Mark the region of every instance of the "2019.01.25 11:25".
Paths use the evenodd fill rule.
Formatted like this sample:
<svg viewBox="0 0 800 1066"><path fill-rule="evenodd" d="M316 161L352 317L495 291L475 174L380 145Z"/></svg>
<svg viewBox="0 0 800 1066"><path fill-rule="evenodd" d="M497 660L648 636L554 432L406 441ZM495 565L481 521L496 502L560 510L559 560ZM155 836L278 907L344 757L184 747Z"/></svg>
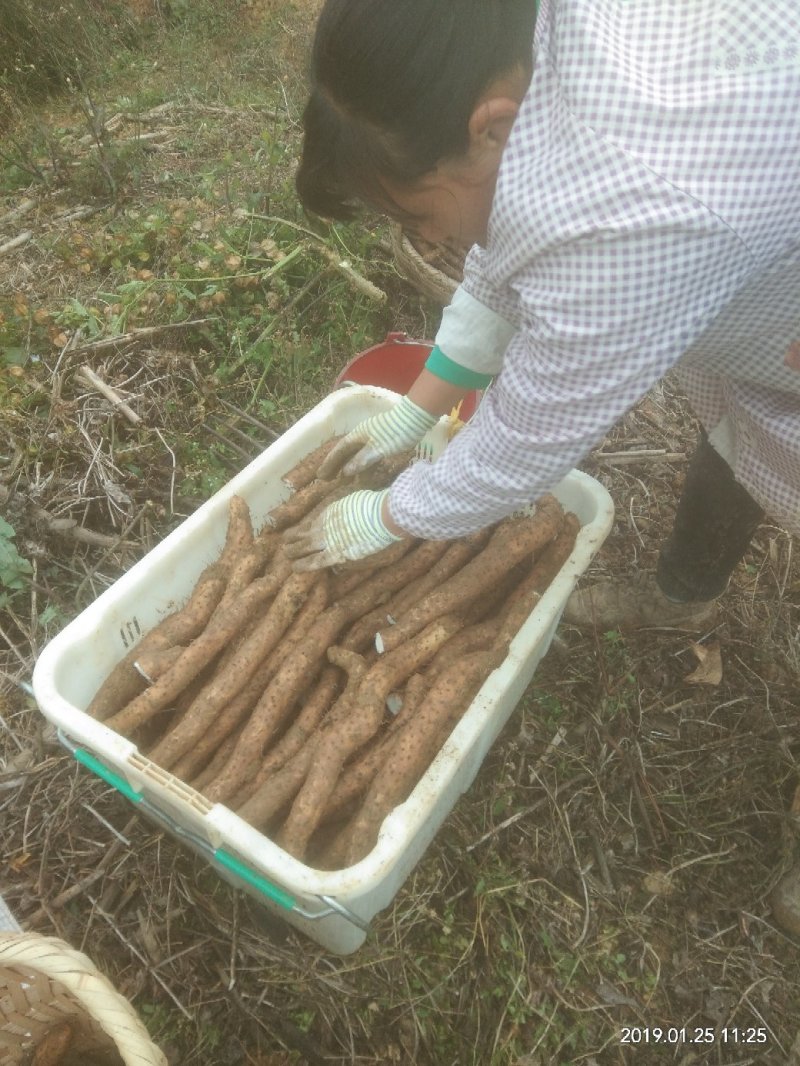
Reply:
<svg viewBox="0 0 800 1066"><path fill-rule="evenodd" d="M713 1044L718 1042L723 1044L762 1045L767 1043L768 1035L766 1027L762 1026L733 1027L727 1026L721 1028L693 1026L695 1027L678 1026L659 1027L622 1026L620 1033L620 1042L624 1044Z"/></svg>

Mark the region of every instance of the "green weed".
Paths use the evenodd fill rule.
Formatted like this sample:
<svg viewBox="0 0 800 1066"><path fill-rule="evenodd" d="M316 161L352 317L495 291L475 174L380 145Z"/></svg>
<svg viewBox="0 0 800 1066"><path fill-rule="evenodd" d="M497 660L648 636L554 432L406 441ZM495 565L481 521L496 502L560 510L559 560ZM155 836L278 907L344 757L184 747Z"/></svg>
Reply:
<svg viewBox="0 0 800 1066"><path fill-rule="evenodd" d="M10 591L19 590L25 587L27 578L32 574L32 568L30 562L21 556L14 542L16 535L14 528L0 517L0 588Z"/></svg>

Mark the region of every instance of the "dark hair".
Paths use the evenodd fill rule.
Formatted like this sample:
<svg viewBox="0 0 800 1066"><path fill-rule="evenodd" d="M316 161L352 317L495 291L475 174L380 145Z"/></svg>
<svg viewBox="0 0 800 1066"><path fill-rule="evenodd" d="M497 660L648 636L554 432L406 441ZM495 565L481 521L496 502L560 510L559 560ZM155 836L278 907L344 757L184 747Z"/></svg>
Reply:
<svg viewBox="0 0 800 1066"><path fill-rule="evenodd" d="M464 154L469 144L468 121L480 96L494 79L520 65L530 70L535 11L534 0L327 0L318 19L312 53L312 91L303 115L304 141L295 185L305 209L328 218L352 218L360 200L386 209L388 198L381 179L408 186L442 161Z"/></svg>

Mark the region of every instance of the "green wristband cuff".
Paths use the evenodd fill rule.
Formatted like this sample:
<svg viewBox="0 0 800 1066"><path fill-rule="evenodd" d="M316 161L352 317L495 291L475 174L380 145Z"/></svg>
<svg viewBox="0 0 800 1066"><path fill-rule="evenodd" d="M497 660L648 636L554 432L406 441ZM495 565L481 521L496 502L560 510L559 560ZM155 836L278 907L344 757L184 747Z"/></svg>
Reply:
<svg viewBox="0 0 800 1066"><path fill-rule="evenodd" d="M478 372L465 367L448 358L436 345L431 352L425 364L425 369L436 376L454 385L467 389L485 389L492 380L492 375Z"/></svg>

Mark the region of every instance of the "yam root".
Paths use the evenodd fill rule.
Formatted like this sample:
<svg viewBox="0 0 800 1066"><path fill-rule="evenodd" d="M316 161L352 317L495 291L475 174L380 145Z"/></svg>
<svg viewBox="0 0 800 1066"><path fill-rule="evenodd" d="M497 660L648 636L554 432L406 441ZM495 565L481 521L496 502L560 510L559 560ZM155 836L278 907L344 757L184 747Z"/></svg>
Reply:
<svg viewBox="0 0 800 1066"><path fill-rule="evenodd" d="M219 663L221 657L217 656L208 663L204 668L169 705L131 735L131 739L135 739L141 751L147 752L171 729L186 715L193 701L213 674Z"/></svg>
<svg viewBox="0 0 800 1066"><path fill-rule="evenodd" d="M382 458L352 477L353 485L358 488L379 489L390 485L400 473L408 467L414 456L416 449L412 448L405 451ZM352 479L342 476L341 480L346 486Z"/></svg>
<svg viewBox="0 0 800 1066"><path fill-rule="evenodd" d="M372 644L377 633L388 624L392 624L392 620L397 612L397 604L404 595L409 585L405 585L389 601L363 616L351 627L342 643L345 648L360 651ZM425 545L424 557L428 568L427 573L411 582L411 587L426 580L427 574L437 569L437 559L441 562L441 556L449 552L448 541L427 541ZM414 561L414 570L419 570L419 560Z"/></svg>
<svg viewBox="0 0 800 1066"><path fill-rule="evenodd" d="M152 684L172 667L185 649L185 645L175 645L161 650L151 648L142 650L133 663L134 667L147 684Z"/></svg>
<svg viewBox="0 0 800 1066"><path fill-rule="evenodd" d="M497 643L505 649L529 616L542 594L560 571L573 549L579 526L576 516L568 513L557 536L528 567L528 573L515 581L513 591L502 597L500 609L492 604L491 617L466 627L443 646L428 668L428 675L432 678L452 662L471 652L488 648Z"/></svg>
<svg viewBox="0 0 800 1066"><path fill-rule="evenodd" d="M219 713L210 727L170 768L173 774L183 780L190 780L204 766L215 753L220 744L226 741L232 730L242 723L257 701L269 680L264 676L267 667L262 665L259 670L241 690L225 706ZM181 721L173 723L173 729L179 728ZM153 752L148 752L148 757L153 759ZM217 767L222 769L223 763Z"/></svg>
<svg viewBox="0 0 800 1066"><path fill-rule="evenodd" d="M297 857L303 857L305 845L322 815L323 805L335 786L345 761L376 734L384 717L386 697L400 684L421 667L462 623L456 615L433 623L415 640L384 657L370 669L347 703L342 696L342 708L337 704L329 716L324 731L324 743L318 739L311 769L296 802L302 805L302 812L281 837L284 847Z"/></svg>
<svg viewBox="0 0 800 1066"><path fill-rule="evenodd" d="M262 691L279 666L291 651L305 636L307 632L327 606L329 598L329 576L326 571L317 574L317 581L313 583L304 604L297 613L277 647L270 653L268 662L264 662L264 669L260 674L263 678ZM250 631L259 623L256 618ZM220 666L224 665L226 660L222 660ZM236 651L234 647L230 655Z"/></svg>
<svg viewBox="0 0 800 1066"><path fill-rule="evenodd" d="M429 563L435 542L425 542L386 572L379 571L323 613L308 632L301 646L293 649L272 679L255 708L239 743L225 770L209 788L208 795L215 801L223 802L233 794L244 775L250 773L263 752L283 725L294 704L315 679L328 648L337 641L344 628L381 602L386 600L392 592L425 571Z"/></svg>
<svg viewBox="0 0 800 1066"><path fill-rule="evenodd" d="M314 508L332 494L332 483L314 480L295 492L286 500L271 510L268 516L268 521L272 529L278 531L283 531L300 522L310 514Z"/></svg>
<svg viewBox="0 0 800 1066"><path fill-rule="evenodd" d="M266 533L262 532L249 547L244 550L230 565L230 574L223 600L220 606L224 608L238 597L257 575L263 571L267 563L272 560L270 571L278 583L290 573L290 563L280 551L280 538L274 533Z"/></svg>
<svg viewBox="0 0 800 1066"><path fill-rule="evenodd" d="M185 606L168 616L147 633L139 643L120 661L100 687L87 708L87 714L103 721L115 715L141 692L147 684L132 664L147 653L163 650L177 644L186 644L202 631L221 599L225 588L226 578L224 569L216 563L204 570Z"/></svg>
<svg viewBox="0 0 800 1066"><path fill-rule="evenodd" d="M273 817L291 800L302 786L314 757L315 744L308 743L260 786L237 810L238 814L256 828L261 829L265 828Z"/></svg>
<svg viewBox="0 0 800 1066"><path fill-rule="evenodd" d="M330 575L328 571L323 571L316 574L316 581L310 582L310 590L303 608L289 632L289 639L294 640L304 635L310 625L322 612L328 605L330 601Z"/></svg>
<svg viewBox="0 0 800 1066"><path fill-rule="evenodd" d="M325 751L329 749L330 741L327 735L318 737L306 777L293 803L288 816L276 840L286 851L298 858L304 858L307 843L318 822L327 799L335 786L340 768L336 761L324 757ZM330 661L347 672L347 685L330 714L342 721L349 719L356 710L359 693L359 685L366 670L366 664L362 657L353 652L338 648L330 648L328 654Z"/></svg>
<svg viewBox="0 0 800 1066"><path fill-rule="evenodd" d="M429 676L433 678L453 662L472 652L483 650L492 646L499 636L501 623L497 617L473 624L465 628L451 638L440 650L432 661L428 669Z"/></svg>
<svg viewBox="0 0 800 1066"><path fill-rule="evenodd" d="M373 574L351 591L342 596L339 600L348 614L348 621L356 621L381 604L387 602L391 595L428 571L441 554L441 541L425 541L416 546L395 565L385 570L380 570Z"/></svg>
<svg viewBox="0 0 800 1066"><path fill-rule="evenodd" d="M484 530L453 542L443 541L425 541L426 558L430 565L420 576L404 585L387 603L360 619L348 632L342 643L344 647L362 651L374 642L377 635L389 625L393 625L402 612L414 604L454 574L487 543L491 530Z"/></svg>
<svg viewBox="0 0 800 1066"><path fill-rule="evenodd" d="M430 568L413 582L400 590L395 601L392 602L391 609L394 616L399 617L402 612L417 603L426 595L437 588L456 573L486 546L491 536L491 529L488 528L450 542L445 542L446 550Z"/></svg>
<svg viewBox="0 0 800 1066"><path fill-rule="evenodd" d="M357 567L353 564L336 568L331 575L331 598L334 603L361 588L367 580L375 577L377 572L385 569L382 561L380 565L365 567ZM396 566L401 561L404 568L404 573L408 573L408 568L414 572L419 564L410 561L424 545L414 540L404 540L379 553L367 558L363 562L384 556L384 552L397 547L397 557L389 559L386 565ZM425 564L430 566L435 553L426 547L424 557ZM425 542L430 544L442 542ZM400 551L401 546L404 550Z"/></svg>
<svg viewBox="0 0 800 1066"><path fill-rule="evenodd" d="M422 635L410 652L405 648L373 667L364 680L364 684L371 680L371 703L367 717L360 709L361 731L348 727L349 718L342 720L341 703L337 704L326 720L324 762L329 766L340 754L342 762L378 729L384 710L385 698L396 686L430 657L459 624L451 618L436 624L429 633ZM250 773L261 751L278 728L287 712L286 703L294 701L314 653L305 648L294 656L290 656L276 675L252 715L224 771L208 788L206 794L213 801L225 801L236 792L238 782ZM296 790L302 783L309 766L309 742L281 768L287 773L271 778L276 789L291 780ZM316 632L316 639L327 648L334 638L328 639L338 624L341 628L341 604L327 613L329 617ZM254 795L246 805L246 810L263 818L264 798L259 799ZM334 758L330 756L331 744L337 749ZM360 686L358 702L362 705L362 690ZM242 817L248 817L243 808Z"/></svg>
<svg viewBox="0 0 800 1066"><path fill-rule="evenodd" d="M264 651L256 670L239 692L233 695L233 684L230 690L232 696L220 709L207 729L193 741L177 763L170 767L175 775L187 780L208 761L219 745L244 719L252 710L282 661L290 651L293 643L300 640L316 615L323 609L327 596L327 575L321 573L280 644L271 653ZM224 664L220 664L219 677L223 674L226 668ZM237 668L235 663L228 668L234 672ZM224 762L218 764L217 769L222 770ZM251 653L244 647L244 656ZM155 752L149 756L157 761ZM272 624L265 619L266 626ZM233 753L230 747L228 755Z"/></svg>
<svg viewBox="0 0 800 1066"><path fill-rule="evenodd" d="M179 725L169 733L151 753L150 758L167 769L197 741L213 723L215 717L229 701L233 699L256 673L260 664L277 645L305 600L312 585L317 579L317 574L292 574L279 591L264 617L222 670L218 671L194 702L189 712Z"/></svg>
<svg viewBox="0 0 800 1066"><path fill-rule="evenodd" d="M287 525L303 521L355 487L378 487L389 482L408 458L374 466L356 478L321 481L318 468L335 444L331 440L284 476L294 495L274 510L256 535L247 502L232 496L225 544L219 562L204 572L187 604L146 634L92 700L93 711L113 728L153 745L147 756L202 791L210 802L225 802L302 861L310 853L316 864L330 869L358 861L372 849L385 814L408 795L486 676L506 655L507 646L572 549L578 523L550 496L541 500L534 516L508 519L489 530L455 541L403 541L373 556L332 571L294 571ZM402 697L400 714L387 716L387 696ZM381 633L383 654L366 653L377 631ZM331 829L356 807L356 814L330 839Z"/></svg>
<svg viewBox="0 0 800 1066"><path fill-rule="evenodd" d="M573 513L566 513L562 527L555 538L535 559L528 575L519 585L508 601L497 639L500 644L506 648L532 611L542 594L561 570L573 550L580 527L579 521Z"/></svg>
<svg viewBox="0 0 800 1066"><path fill-rule="evenodd" d="M319 476L320 467L325 459L342 438L340 434L330 439L312 451L286 473L282 479L285 484L295 491L302 489Z"/></svg>
<svg viewBox="0 0 800 1066"><path fill-rule="evenodd" d="M553 539L563 522L563 510L555 498L548 495L541 499L534 515L507 519L498 526L492 535L486 548L441 586L408 611L395 625L382 633L385 649L392 650L411 638L435 618L461 608L494 587L498 581L524 558L543 547Z"/></svg>
<svg viewBox="0 0 800 1066"><path fill-rule="evenodd" d="M353 440L346 445L342 444L336 455L328 455L320 465L318 476L321 480L329 481L342 476L341 471L346 464L363 446L363 441ZM408 466L415 454L415 447L402 453L380 460L364 470L362 474L368 476L372 475L381 478L384 484L389 483L397 474Z"/></svg>
<svg viewBox="0 0 800 1066"><path fill-rule="evenodd" d="M256 776L256 786L260 786L267 777L296 754L309 739L329 709L337 694L340 683L340 675L337 669L332 666L323 670L314 689L310 694L297 717L278 742L265 756Z"/></svg>
<svg viewBox="0 0 800 1066"><path fill-rule="evenodd" d="M393 564L400 560L411 548L417 542L411 538L406 538L392 544L365 558L347 561L336 566L336 574L344 577L351 574L362 574L374 571Z"/></svg>
<svg viewBox="0 0 800 1066"><path fill-rule="evenodd" d="M257 826L268 821L302 786L312 764L319 736L312 737L312 722L318 722L329 709L340 684L340 668L349 669L350 700L353 688L363 673L363 661L357 656L347 659L337 654L337 650L333 648L328 651L333 665L324 671L300 718L304 718L307 731L304 743L297 743L303 731L299 730L289 745L284 746L279 769L277 759L268 759L258 772L255 781L256 787L244 805L239 808L239 814ZM335 705L342 708L341 696Z"/></svg>
<svg viewBox="0 0 800 1066"><path fill-rule="evenodd" d="M350 477L342 475L333 480L318 478L307 483L269 513L268 522L274 530L283 531L311 520L319 510L356 489L369 488L375 489L387 486L407 464L410 457L409 453L401 456L392 456L377 463L358 475Z"/></svg>
<svg viewBox="0 0 800 1066"><path fill-rule="evenodd" d="M217 612L207 626L186 649L172 668L157 681L108 720L109 727L126 735L148 720L178 695L212 657L232 640L256 610L273 595L282 582L280 575L271 573L250 583L236 600Z"/></svg>
<svg viewBox="0 0 800 1066"><path fill-rule="evenodd" d="M568 514L556 537L535 561L528 576L514 595L499 626L495 620L478 624L456 635L431 663L431 674L440 669L421 708L378 748L382 766L391 765L391 774L374 772L373 781L358 812L328 847L321 865L353 865L374 848L380 826L388 813L409 795L440 748L443 736L447 735L486 677L504 658L510 641L526 619L542 592L559 572L572 551L580 524L574 515ZM482 643L492 641L492 646L481 650L470 648L468 655L458 657L454 652L467 647L467 636Z"/></svg>
<svg viewBox="0 0 800 1066"><path fill-rule="evenodd" d="M346 616L340 606L327 609L312 627L301 644L288 655L275 674L256 705L235 749L223 771L207 790L207 797L216 802L223 802L232 796L242 780L256 768L262 752L283 725L295 702L315 680L323 657L329 645L335 641L340 630L346 622Z"/></svg>
<svg viewBox="0 0 800 1066"><path fill-rule="evenodd" d="M407 798L438 751L436 743L441 733L466 706L485 678L498 663L501 654L495 651L485 651L457 661L451 665L435 680L422 705L403 729L399 729L387 757L386 765L391 764L391 773L383 773L376 776L350 826L346 865L352 865L367 855L375 845L379 829L388 813Z"/></svg>
<svg viewBox="0 0 800 1066"><path fill-rule="evenodd" d="M354 439L345 444L337 442L337 449L335 455L328 455L320 465L318 472L319 478L328 481L332 480L339 475L344 465L360 451L364 445L364 441Z"/></svg>
<svg viewBox="0 0 800 1066"><path fill-rule="evenodd" d="M220 564L229 569L253 543L254 535L250 510L246 501L238 495L233 495L229 501L228 518L228 526L225 543L219 560Z"/></svg>
<svg viewBox="0 0 800 1066"><path fill-rule="evenodd" d="M327 803L321 821L326 822L337 816L365 791L376 775L384 766L397 730L404 727L413 716L423 699L429 683L423 673L415 673L409 679L404 690L402 707L381 736L345 766Z"/></svg>
<svg viewBox="0 0 800 1066"><path fill-rule="evenodd" d="M183 760L174 768L173 773L182 780L189 782L194 789L202 793L206 783L214 777L224 765L235 745L238 733L234 731L227 736L216 748L212 755L204 764L200 764L201 768L193 770L187 767L183 768Z"/></svg>
<svg viewBox="0 0 800 1066"><path fill-rule="evenodd" d="M375 735L383 719L386 699L394 690L427 663L444 643L463 626L463 617L451 614L433 622L413 640L383 656L370 668L358 690L359 714L340 723L335 737L328 735L326 745L328 750L336 748L335 757L341 756L342 763Z"/></svg>

